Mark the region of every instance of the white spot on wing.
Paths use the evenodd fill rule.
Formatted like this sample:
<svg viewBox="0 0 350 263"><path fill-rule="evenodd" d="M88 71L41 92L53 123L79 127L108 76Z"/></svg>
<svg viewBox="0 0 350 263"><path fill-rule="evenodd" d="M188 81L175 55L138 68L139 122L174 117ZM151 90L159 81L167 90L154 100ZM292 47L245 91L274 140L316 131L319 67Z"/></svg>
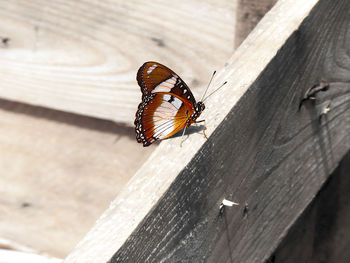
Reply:
<svg viewBox="0 0 350 263"><path fill-rule="evenodd" d="M171 89L175 86L177 79L176 77L172 77L162 82L151 91L151 93L162 92L170 92Z"/></svg>
<svg viewBox="0 0 350 263"><path fill-rule="evenodd" d="M171 95L167 94L164 94L163 96L163 100L168 101L171 99Z"/></svg>
<svg viewBox="0 0 350 263"><path fill-rule="evenodd" d="M178 109L180 109L183 103L181 100L175 97L174 96L174 101L170 102Z"/></svg>
<svg viewBox="0 0 350 263"><path fill-rule="evenodd" d="M152 66L148 68L147 73L148 74L149 74L155 69L157 65L156 64L152 65Z"/></svg>
<svg viewBox="0 0 350 263"><path fill-rule="evenodd" d="M157 125L159 124L156 122L160 122L163 120L169 120L173 119L176 115L178 111L173 104L165 100L162 103L155 111L153 115L153 122ZM171 96L167 94L166 93L163 97L163 100L166 96L169 100Z"/></svg>
<svg viewBox="0 0 350 263"><path fill-rule="evenodd" d="M169 94L163 94L162 97L163 101L158 107L155 111L153 115L154 131L154 135L152 135L156 138L161 139L165 137L171 133L175 128L175 120L178 109L182 106L183 102L179 99L176 97Z"/></svg>

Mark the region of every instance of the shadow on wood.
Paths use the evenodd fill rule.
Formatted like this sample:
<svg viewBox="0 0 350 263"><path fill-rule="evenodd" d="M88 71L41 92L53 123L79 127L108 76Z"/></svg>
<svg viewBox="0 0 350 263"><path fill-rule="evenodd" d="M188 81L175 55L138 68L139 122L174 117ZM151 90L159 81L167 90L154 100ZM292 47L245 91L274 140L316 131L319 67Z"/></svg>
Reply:
<svg viewBox="0 0 350 263"><path fill-rule="evenodd" d="M134 128L127 126L123 124L118 124L112 121L95 118L72 113L65 112L48 108L38 106L34 106L27 104L7 100L3 99L0 99L0 109L2 110L9 111L15 113L28 115L34 117L67 124L87 129L94 130L107 133L112 133L117 135L115 136L127 136L133 139L135 138L135 133Z"/></svg>
<svg viewBox="0 0 350 263"><path fill-rule="evenodd" d="M315 199L305 211L288 233L279 247L274 253L267 263L292 263L296 262L305 263L315 263L319 262L336 263L345 263L350 261L350 253L349 249L350 241L350 225L349 221L350 215L350 152L348 152L337 168L330 177L317 195Z"/></svg>

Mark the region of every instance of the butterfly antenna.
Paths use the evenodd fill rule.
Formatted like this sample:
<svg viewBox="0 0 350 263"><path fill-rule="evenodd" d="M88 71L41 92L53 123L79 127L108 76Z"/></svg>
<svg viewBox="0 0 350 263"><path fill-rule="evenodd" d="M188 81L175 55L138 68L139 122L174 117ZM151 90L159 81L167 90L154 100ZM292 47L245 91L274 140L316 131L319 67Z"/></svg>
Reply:
<svg viewBox="0 0 350 263"><path fill-rule="evenodd" d="M204 93L200 101L203 101L203 99L206 94L211 83L213 79L215 74L216 74L216 71L214 71L210 80Z"/></svg>
<svg viewBox="0 0 350 263"><path fill-rule="evenodd" d="M211 93L205 98L202 100L201 101L203 102L212 95L216 92L226 84L227 84L227 82L226 80L223 84Z"/></svg>

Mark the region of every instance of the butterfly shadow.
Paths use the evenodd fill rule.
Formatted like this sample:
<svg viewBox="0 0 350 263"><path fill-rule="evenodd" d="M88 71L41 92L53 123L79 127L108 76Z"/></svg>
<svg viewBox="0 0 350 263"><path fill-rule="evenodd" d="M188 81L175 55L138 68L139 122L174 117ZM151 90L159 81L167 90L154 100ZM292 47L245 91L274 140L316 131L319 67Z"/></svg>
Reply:
<svg viewBox="0 0 350 263"><path fill-rule="evenodd" d="M123 136L130 138L133 141L135 137L135 134L134 128L129 127L121 123L117 123L112 121L99 119L93 117L85 116L78 114L56 110L40 106L36 106L30 105L23 103L12 101L1 98L0 101L0 110L2 111L14 113L49 121L59 124L65 124L71 126L78 127L89 130L93 131L97 131L103 133L116 135L118 140Z"/></svg>
<svg viewBox="0 0 350 263"><path fill-rule="evenodd" d="M207 130L206 129L205 125L192 125L194 126L187 127L185 132L184 136L187 136L191 134L198 133L202 132L203 130ZM167 139L179 137L181 137L183 133L183 129L181 130L172 136L168 138Z"/></svg>

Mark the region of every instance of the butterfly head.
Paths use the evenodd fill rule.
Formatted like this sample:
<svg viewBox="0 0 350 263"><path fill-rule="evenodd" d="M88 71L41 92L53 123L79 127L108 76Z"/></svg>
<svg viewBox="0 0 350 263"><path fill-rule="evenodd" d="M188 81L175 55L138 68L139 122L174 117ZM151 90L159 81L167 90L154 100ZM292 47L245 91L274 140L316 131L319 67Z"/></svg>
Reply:
<svg viewBox="0 0 350 263"><path fill-rule="evenodd" d="M190 125L190 124L195 122L196 120L200 115L205 108L205 106L203 102L199 101L196 105L194 110L195 110L191 116L188 120L188 125Z"/></svg>
<svg viewBox="0 0 350 263"><path fill-rule="evenodd" d="M195 110L198 114L198 115L202 112L204 111L205 107L204 103L201 101L199 101L196 105Z"/></svg>

